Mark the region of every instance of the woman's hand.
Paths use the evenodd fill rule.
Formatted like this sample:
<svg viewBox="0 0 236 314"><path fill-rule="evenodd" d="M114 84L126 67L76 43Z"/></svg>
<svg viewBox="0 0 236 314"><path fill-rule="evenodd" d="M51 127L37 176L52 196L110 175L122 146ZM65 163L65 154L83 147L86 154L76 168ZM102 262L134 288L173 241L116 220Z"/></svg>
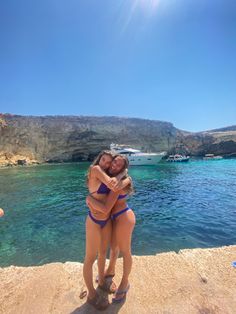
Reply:
<svg viewBox="0 0 236 314"><path fill-rule="evenodd" d="M115 188L111 189L115 192L117 192L124 189L127 185L131 183L131 178L129 177L126 178L118 182L118 184L113 187Z"/></svg>
<svg viewBox="0 0 236 314"><path fill-rule="evenodd" d="M119 182L116 177L114 177L110 179L108 186L112 191L113 189Z"/></svg>
<svg viewBox="0 0 236 314"><path fill-rule="evenodd" d="M112 191L116 192L123 189L124 186L122 181L119 181L112 189Z"/></svg>

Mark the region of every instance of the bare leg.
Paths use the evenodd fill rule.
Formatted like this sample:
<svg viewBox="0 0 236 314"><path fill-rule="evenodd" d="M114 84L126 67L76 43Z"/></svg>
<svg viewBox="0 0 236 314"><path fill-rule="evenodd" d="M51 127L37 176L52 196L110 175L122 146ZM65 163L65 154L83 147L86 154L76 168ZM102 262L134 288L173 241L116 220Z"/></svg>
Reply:
<svg viewBox="0 0 236 314"><path fill-rule="evenodd" d="M128 285L128 281L129 275L131 271L132 265L131 244L132 233L134 228L135 222L135 216L132 210L129 210L117 218L115 228L115 232L117 244L123 256L123 274L122 279L118 288L121 291L126 289ZM124 296L119 294L118 298L122 298Z"/></svg>
<svg viewBox="0 0 236 314"><path fill-rule="evenodd" d="M111 238L111 221L108 221L105 227L101 229L101 242L99 247L98 256L98 281L99 285L103 285L104 281L104 273L106 260L108 245L110 244Z"/></svg>
<svg viewBox="0 0 236 314"><path fill-rule="evenodd" d="M108 275L115 275L115 267L117 259L119 255L119 249L117 245L116 237L115 232L115 228L116 222L112 222L112 229L111 242L110 251L109 264L107 269L105 273L106 277Z"/></svg>
<svg viewBox="0 0 236 314"><path fill-rule="evenodd" d="M86 252L83 269L83 274L85 283L88 289L88 298L91 299L95 297L96 293L96 291L93 285L93 265L96 259L98 248L100 246L101 240L101 233L100 226L99 226L92 221L88 216L86 220Z"/></svg>

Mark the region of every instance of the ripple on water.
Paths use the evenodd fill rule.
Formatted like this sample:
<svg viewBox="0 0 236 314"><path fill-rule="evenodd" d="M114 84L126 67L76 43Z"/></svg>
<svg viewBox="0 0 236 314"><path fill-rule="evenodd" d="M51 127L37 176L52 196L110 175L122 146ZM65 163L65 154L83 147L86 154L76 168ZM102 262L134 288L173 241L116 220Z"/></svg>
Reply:
<svg viewBox="0 0 236 314"><path fill-rule="evenodd" d="M236 244L236 159L211 162L195 161L184 164L174 164L162 163L155 167L134 167L129 170L134 182L136 192L128 201L129 205L134 211L136 215L136 225L133 236L132 249L134 254L144 255L173 250L177 251L184 248L207 247ZM5 215L0 221L0 266L17 265L34 265L57 261L82 261L84 256L85 236L85 229L84 225L87 213L85 202L87 191L85 183L85 176L89 163L76 163L60 165L41 165L36 167L5 169L0 171L0 195L1 205L5 210Z"/></svg>

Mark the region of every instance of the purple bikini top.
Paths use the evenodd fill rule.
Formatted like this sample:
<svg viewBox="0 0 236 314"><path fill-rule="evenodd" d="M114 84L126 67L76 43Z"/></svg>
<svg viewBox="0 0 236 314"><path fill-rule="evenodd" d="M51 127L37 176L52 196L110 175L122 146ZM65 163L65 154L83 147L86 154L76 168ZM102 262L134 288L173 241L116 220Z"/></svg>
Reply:
<svg viewBox="0 0 236 314"><path fill-rule="evenodd" d="M118 197L118 199L123 199L127 197L127 194L120 194Z"/></svg>
<svg viewBox="0 0 236 314"><path fill-rule="evenodd" d="M97 194L109 194L109 193L111 190L103 183L102 182L97 191ZM120 194L118 197L118 199L123 199L127 197L127 194Z"/></svg>
<svg viewBox="0 0 236 314"><path fill-rule="evenodd" d="M97 191L97 194L109 194L109 193L111 190L103 183L102 182Z"/></svg>

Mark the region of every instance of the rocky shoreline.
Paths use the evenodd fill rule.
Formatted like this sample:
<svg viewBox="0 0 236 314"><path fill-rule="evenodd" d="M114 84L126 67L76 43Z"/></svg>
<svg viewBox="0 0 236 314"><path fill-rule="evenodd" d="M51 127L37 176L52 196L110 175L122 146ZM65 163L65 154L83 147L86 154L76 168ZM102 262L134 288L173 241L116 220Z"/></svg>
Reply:
<svg viewBox="0 0 236 314"><path fill-rule="evenodd" d="M236 157L236 126L215 130L194 133L181 130L176 128L172 123L163 121L133 118L117 117L65 116L44 116L40 117L24 116L5 114L0 114L0 165L32 164L36 163L57 162L90 161L103 149L109 149L111 143L125 144L141 150L145 152L156 152L165 151L169 154L177 153L186 154L192 156L203 156L207 153L211 153L228 157Z"/></svg>
<svg viewBox="0 0 236 314"><path fill-rule="evenodd" d="M11 153L1 153L0 156L0 167L7 167L18 166L33 165L40 164L40 162L34 159L30 156L25 156L17 154L15 155Z"/></svg>
<svg viewBox="0 0 236 314"><path fill-rule="evenodd" d="M143 314L186 314L234 314L236 307L236 269L231 263L236 260L236 245L218 248L206 249L191 249L181 250L178 254L174 252L163 253L152 256L134 256L132 272L130 278L131 287L125 303L118 305L111 304L104 313ZM99 313L86 303L86 297L80 300L80 295L85 289L82 273L82 263L69 262L65 263L54 263L36 267L18 267L12 266L0 269L0 314L27 313L41 314L54 313L70 314L83 313ZM118 259L115 281L119 282L122 270L121 259ZM96 265L93 272L96 273Z"/></svg>

